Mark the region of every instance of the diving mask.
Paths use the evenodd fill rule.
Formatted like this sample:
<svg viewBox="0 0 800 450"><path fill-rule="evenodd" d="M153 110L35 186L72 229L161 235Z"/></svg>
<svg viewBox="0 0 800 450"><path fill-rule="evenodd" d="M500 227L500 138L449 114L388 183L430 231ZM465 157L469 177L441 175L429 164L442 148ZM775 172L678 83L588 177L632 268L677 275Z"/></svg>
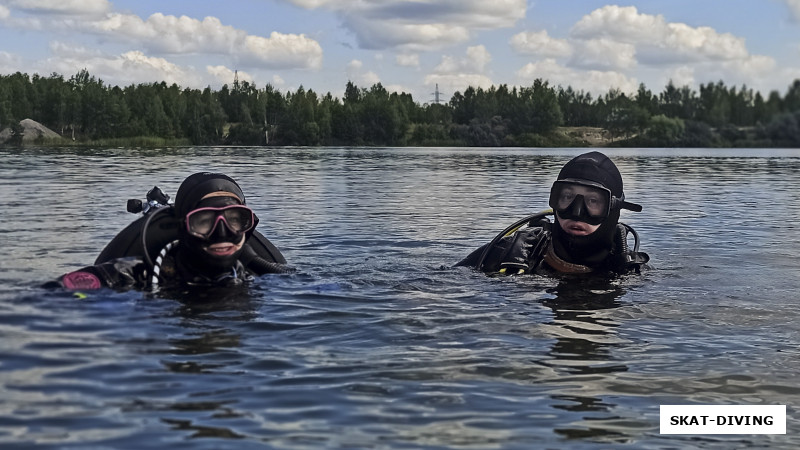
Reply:
<svg viewBox="0 0 800 450"><path fill-rule="evenodd" d="M624 194L622 198L614 197L609 189L600 184L584 180L570 179L562 179L555 182L551 189L549 204L552 209L558 213L561 218L583 222L592 225L599 225L609 216L612 210L619 209L626 209L634 211L641 211L642 207L636 204L624 201Z"/></svg>
<svg viewBox="0 0 800 450"><path fill-rule="evenodd" d="M203 207L190 211L186 216L186 226L189 234L202 239L208 239L214 232L221 221L233 234L246 233L255 227L256 220L253 211L249 208L243 205L229 205L222 207Z"/></svg>

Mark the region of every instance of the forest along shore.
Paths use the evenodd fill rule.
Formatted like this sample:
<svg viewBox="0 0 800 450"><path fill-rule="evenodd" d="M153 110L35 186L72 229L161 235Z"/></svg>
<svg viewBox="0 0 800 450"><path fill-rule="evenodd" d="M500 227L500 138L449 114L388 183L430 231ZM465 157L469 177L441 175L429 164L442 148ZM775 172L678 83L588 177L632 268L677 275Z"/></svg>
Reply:
<svg viewBox="0 0 800 450"><path fill-rule="evenodd" d="M670 83L658 94L641 84L635 94L612 90L598 97L538 79L530 86L495 85L487 89L471 87L453 94L448 102L416 103L410 94L390 92L379 83L366 89L347 82L342 99L301 87L295 91L282 93L269 84L261 89L245 81L222 86L221 90L182 88L165 82L111 87L84 70L67 79L57 73L47 77L18 73L0 77L0 145L16 146L33 144L75 146L260 145L289 146L368 146L549 147L602 146L625 147L800 147L800 79L794 81L783 95L775 90L765 96L745 87L727 87L722 81L699 85L699 92L688 86L678 87ZM29 119L56 133L60 138L22 125Z"/></svg>

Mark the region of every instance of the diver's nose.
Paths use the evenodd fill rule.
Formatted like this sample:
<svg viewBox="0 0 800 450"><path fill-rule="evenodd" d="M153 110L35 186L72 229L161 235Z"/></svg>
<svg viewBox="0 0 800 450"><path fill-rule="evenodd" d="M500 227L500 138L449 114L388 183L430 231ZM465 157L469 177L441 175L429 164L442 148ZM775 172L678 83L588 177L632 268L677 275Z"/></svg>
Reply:
<svg viewBox="0 0 800 450"><path fill-rule="evenodd" d="M220 217L217 220L216 225L210 237L211 241L224 241L228 238L233 235L232 231L229 228L224 218Z"/></svg>
<svg viewBox="0 0 800 450"><path fill-rule="evenodd" d="M570 204L571 215L575 217L581 217L584 211L585 203L583 195L576 195L576 196L571 205Z"/></svg>

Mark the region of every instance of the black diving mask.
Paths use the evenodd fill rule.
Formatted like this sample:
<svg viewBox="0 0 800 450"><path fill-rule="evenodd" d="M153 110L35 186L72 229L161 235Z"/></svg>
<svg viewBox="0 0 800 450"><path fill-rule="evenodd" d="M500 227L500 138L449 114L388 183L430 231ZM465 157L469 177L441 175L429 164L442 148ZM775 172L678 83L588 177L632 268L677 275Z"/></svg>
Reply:
<svg viewBox="0 0 800 450"><path fill-rule="evenodd" d="M609 189L600 184L584 180L570 179L563 179L555 181L551 189L549 204L552 209L558 213L561 218L583 222L592 225L599 225L609 216L612 210L619 209L625 209L640 212L642 207L636 204L624 201L624 194L622 198L614 197Z"/></svg>

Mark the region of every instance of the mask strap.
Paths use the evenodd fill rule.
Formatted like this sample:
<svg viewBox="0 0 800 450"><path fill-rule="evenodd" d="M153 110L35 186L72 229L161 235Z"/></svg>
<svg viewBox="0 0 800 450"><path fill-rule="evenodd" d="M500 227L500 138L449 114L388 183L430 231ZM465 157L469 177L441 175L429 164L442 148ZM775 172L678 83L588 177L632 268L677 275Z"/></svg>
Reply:
<svg viewBox="0 0 800 450"><path fill-rule="evenodd" d="M239 201L240 204L243 204L242 199L240 198L235 194L230 192L224 191L215 191L217 192L212 192L200 198L203 200L210 198L221 197L230 197L235 199Z"/></svg>
<svg viewBox="0 0 800 450"><path fill-rule="evenodd" d="M612 209L624 209L636 212L642 212L642 206L634 203L628 202L622 199L613 196L612 201Z"/></svg>

